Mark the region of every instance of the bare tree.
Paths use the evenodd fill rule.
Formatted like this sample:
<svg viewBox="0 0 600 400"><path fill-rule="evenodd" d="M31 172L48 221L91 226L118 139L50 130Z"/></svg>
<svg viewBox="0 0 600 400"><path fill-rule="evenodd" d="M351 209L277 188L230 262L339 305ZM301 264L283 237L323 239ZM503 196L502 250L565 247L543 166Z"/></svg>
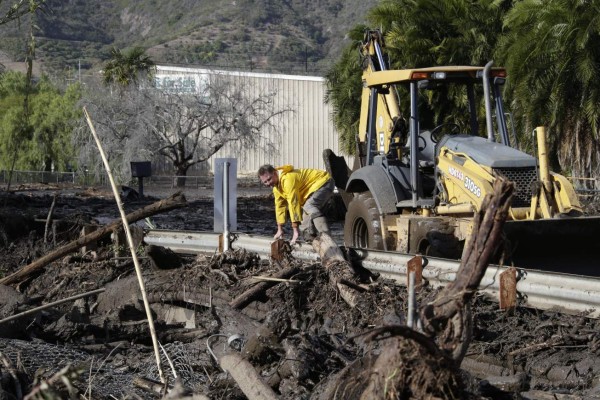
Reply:
<svg viewBox="0 0 600 400"><path fill-rule="evenodd" d="M149 145L149 141L144 139L144 126L142 122L142 116L150 106L146 101L144 93L133 85L116 90L111 86L106 86L98 82L88 82L82 101L87 108L94 121L116 179L122 182L127 180L130 176L130 161L143 160L151 160L154 154ZM78 164L80 168L88 167L90 173L98 175L104 172L102 164L98 158L98 153L93 139L84 121L76 131L74 138L76 148L79 149Z"/></svg>
<svg viewBox="0 0 600 400"><path fill-rule="evenodd" d="M154 108L146 114L143 122L153 140L152 147L155 152L169 159L173 164L175 172L178 177L178 186L183 185L189 168L196 164L205 162L227 144L237 150L262 147L267 150L274 145L268 134L274 132L275 123L281 115L290 110L286 109L276 109L274 101L276 92L263 91L257 94L249 85L231 76L214 74L210 76L210 80L198 92L182 94L163 92L157 90L145 92Z"/></svg>
<svg viewBox="0 0 600 400"><path fill-rule="evenodd" d="M239 154L242 149L261 149L272 152L277 140L272 138L276 123L283 114L292 110L276 107L275 101L276 91L269 90L258 91L238 77L214 74L204 82L200 89L191 93L181 93L153 88L138 88L130 86L116 94L111 94L108 89L99 86L90 92L87 100L88 108L97 125L98 132L106 143L111 164L122 171L121 176L125 176L132 159L165 157L173 164L174 172L178 177L177 186L183 186L189 169L194 165L205 162L226 145ZM93 156L93 152L87 152L86 138L80 135L81 161Z"/></svg>

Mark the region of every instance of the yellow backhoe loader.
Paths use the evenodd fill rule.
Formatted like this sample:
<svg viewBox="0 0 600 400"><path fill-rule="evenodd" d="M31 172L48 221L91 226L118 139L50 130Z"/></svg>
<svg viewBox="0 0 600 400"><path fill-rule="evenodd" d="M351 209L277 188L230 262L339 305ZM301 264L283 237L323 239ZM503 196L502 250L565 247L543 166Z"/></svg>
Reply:
<svg viewBox="0 0 600 400"><path fill-rule="evenodd" d="M599 245L594 244L600 239L600 218L582 217L582 208L572 184L563 176L550 172L548 167L545 128L536 128L537 158L515 148L515 133L509 130L510 120L503 106L501 89L507 78L505 69L493 67L491 61L485 66L455 66L394 70L389 70L383 52L383 39L380 31L367 31L361 49L363 58L362 93L357 162L352 172L343 159L327 149L324 155L326 163L346 201L344 241L347 246L453 258L460 258L465 239L469 236L474 213L479 209L486 194L491 192L494 180L503 177L515 183L515 190L505 231L509 244L504 255L505 262L524 267L564 267L563 263L578 258L585 269L586 261L600 265ZM450 93L463 96L465 106L462 115L443 115L443 109L433 111L425 99L435 96L438 103ZM482 96L485 107L485 129L479 125L476 96ZM399 103L401 98L410 102L404 109L410 115L402 115Z"/></svg>

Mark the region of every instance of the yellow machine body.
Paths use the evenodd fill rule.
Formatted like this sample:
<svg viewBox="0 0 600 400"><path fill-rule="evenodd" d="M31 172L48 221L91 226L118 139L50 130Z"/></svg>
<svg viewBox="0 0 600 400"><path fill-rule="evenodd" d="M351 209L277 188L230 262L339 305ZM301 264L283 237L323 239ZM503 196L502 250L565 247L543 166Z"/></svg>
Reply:
<svg viewBox="0 0 600 400"><path fill-rule="evenodd" d="M507 179L515 183L515 191L507 230L517 238L519 249L532 249L533 236L540 237L539 243L544 247L565 240L557 234L570 232L570 225L590 235L589 226L600 231L600 221L582 222L582 208L574 187L565 176L549 172L545 128L536 128L536 155L529 155L517 149L508 129L502 102L501 89L506 79L506 70L491 66L449 66L396 70L388 69L383 52L383 39L379 31L368 31L361 49L363 57L362 94L358 138L359 168L348 174L345 162L340 165L339 157L331 157L325 161L343 194L349 193L345 223L344 241L347 246L426 254L451 258L460 257L463 243L469 236L474 213L479 210L486 195L491 193L495 179ZM466 91L468 120L455 123L446 119L429 126L435 119L425 113L437 114L423 103L431 94L464 86ZM485 104L485 130L478 114L482 101L476 102L478 94ZM578 220L577 224L569 224L568 220ZM555 239L544 240L544 234ZM401 108L401 100L409 103Z"/></svg>

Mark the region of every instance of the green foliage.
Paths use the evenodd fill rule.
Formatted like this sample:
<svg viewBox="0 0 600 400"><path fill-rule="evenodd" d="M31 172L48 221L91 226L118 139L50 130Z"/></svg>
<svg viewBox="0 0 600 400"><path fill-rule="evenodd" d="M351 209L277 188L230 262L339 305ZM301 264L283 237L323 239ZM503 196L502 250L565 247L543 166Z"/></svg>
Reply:
<svg viewBox="0 0 600 400"><path fill-rule="evenodd" d="M469 0L384 0L368 14L371 26L377 27L382 26L385 34L387 50L394 68L412 68L436 65L483 65L491 59L498 37L502 31L502 19L512 1L484 0L474 2Z"/></svg>
<svg viewBox="0 0 600 400"><path fill-rule="evenodd" d="M6 8L2 7L0 15L0 25L3 25L15 20L20 21L20 19L29 14L33 14L40 10L45 9L46 0L14 0L11 5ZM0 0L0 4L2 3Z"/></svg>
<svg viewBox="0 0 600 400"><path fill-rule="evenodd" d="M58 170L65 170L67 164L72 162L74 151L71 145L71 136L73 129L80 117L80 112L76 105L80 97L79 85L72 85L63 93L50 83L47 78L43 78L31 87L27 98L28 108L24 107L26 88L26 78L24 74L13 72L9 72L0 76L0 168L10 169L14 159L16 168L25 169L42 169L49 170L52 164Z"/></svg>
<svg viewBox="0 0 600 400"><path fill-rule="evenodd" d="M556 154L561 166L579 176L597 176L600 171L599 161L600 145L600 108L600 87L598 80L600 61L600 6L597 2L570 0L524 0L515 4L503 24L508 33L502 38L498 56L507 67L509 74L508 88L514 112L529 140L531 131L538 125L547 125L549 129L552 154Z"/></svg>
<svg viewBox="0 0 600 400"><path fill-rule="evenodd" d="M212 0L187 0L159 1L154 0L82 1L46 0L50 12L37 15L36 60L43 64L43 70L53 74L71 69L81 60L94 69L111 59L111 48L144 48L156 63L177 63L202 64L210 67L249 68L291 73L306 72L323 74L331 59L339 55L339 43L344 40L345 31L358 19L362 20L367 9L379 0L320 0L316 1L294 0L283 2L271 0L240 0L233 2L216 2ZM26 30L12 25L0 28L0 50L8 52L13 59L23 58L23 46L20 51L12 40L22 40ZM190 47L198 43L213 42L220 39L222 47L192 55ZM288 50L284 38L290 38L303 44L301 53ZM250 47L258 49L251 54L245 54L243 49ZM247 59L260 59L259 63L248 63ZM305 49L310 65L306 68Z"/></svg>
<svg viewBox="0 0 600 400"><path fill-rule="evenodd" d="M31 139L31 128L27 120L25 101L27 88L25 75L14 72L8 72L0 75L0 167L3 169L11 169L13 165L17 160L19 153L25 142Z"/></svg>
<svg viewBox="0 0 600 400"><path fill-rule="evenodd" d="M383 0L368 13L369 26L382 27L385 39L385 50L393 69L415 68L439 65L483 65L492 58L492 53L501 32L502 18L512 1L484 0L475 2L467 0ZM345 150L349 152L358 132L358 126L360 103L360 75L362 71L358 62L358 49L357 42L362 39L363 26L358 26L350 33L355 41L343 53L342 57L326 76L329 93L327 100L333 105L335 112L334 120ZM442 92L430 92L423 95L429 106L421 110L421 114L430 125L442 123L450 116L454 119L463 115L467 100L464 91L450 89ZM408 106L408 94L401 91L399 95L401 108ZM347 79L352 79L354 83L346 83ZM407 115L408 109L402 110Z"/></svg>
<svg viewBox="0 0 600 400"><path fill-rule="evenodd" d="M151 81L154 71L154 62L145 54L145 50L139 47L136 47L126 52L114 48L111 55L111 60L106 63L103 71L104 77L104 82L107 84L115 83L123 87L137 83L139 78L143 77Z"/></svg>
<svg viewBox="0 0 600 400"><path fill-rule="evenodd" d="M365 27L360 26L353 29L349 35L354 43L345 48L340 59L326 74L326 83L327 87L325 101L332 104L333 110L333 121L339 134L340 148L344 153L352 155L356 153L356 137L358 133L358 125L360 114L360 104L362 87L361 82L362 69L357 49L358 43L361 42Z"/></svg>

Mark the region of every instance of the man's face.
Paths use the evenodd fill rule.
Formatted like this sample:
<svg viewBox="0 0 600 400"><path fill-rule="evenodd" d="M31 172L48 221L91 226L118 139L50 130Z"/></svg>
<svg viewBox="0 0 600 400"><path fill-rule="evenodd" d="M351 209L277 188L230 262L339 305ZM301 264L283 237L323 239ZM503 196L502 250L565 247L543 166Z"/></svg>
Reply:
<svg viewBox="0 0 600 400"><path fill-rule="evenodd" d="M259 177L262 183L266 186L273 187L277 185L278 181L278 176L277 172L267 172Z"/></svg>

